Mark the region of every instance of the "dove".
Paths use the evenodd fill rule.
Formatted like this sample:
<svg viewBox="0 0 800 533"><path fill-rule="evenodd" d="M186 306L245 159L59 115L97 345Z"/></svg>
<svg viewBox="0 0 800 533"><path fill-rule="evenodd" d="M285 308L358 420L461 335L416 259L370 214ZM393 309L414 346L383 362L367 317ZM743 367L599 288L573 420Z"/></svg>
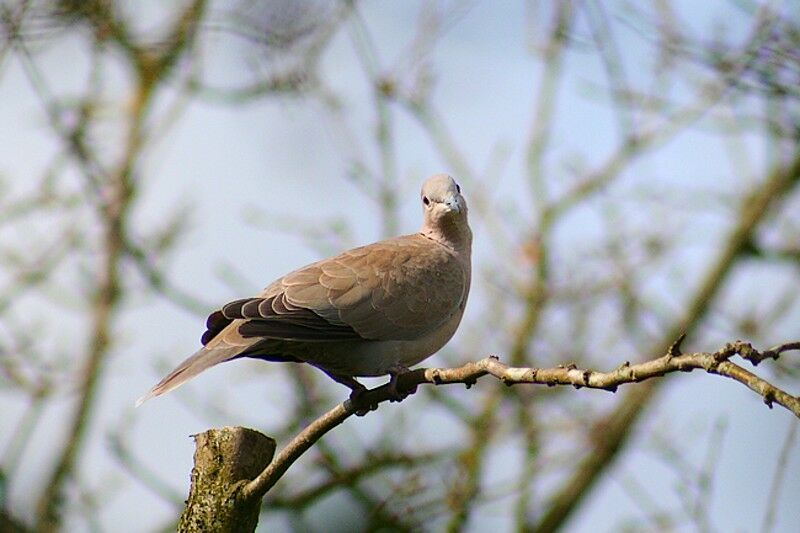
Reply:
<svg viewBox="0 0 800 533"><path fill-rule="evenodd" d="M397 377L442 348L456 332L464 312L470 288L472 232L468 224L468 207L458 184L448 174L438 174L426 179L421 190L423 222L418 232L351 249L333 257L310 264L275 280L256 296L232 301L209 315L201 340L203 347L184 361L137 401L137 406L150 398L169 392L205 370L220 363L245 357L274 362L297 362L310 364L352 390L351 399L366 389L356 378L390 375L390 386L396 387Z"/></svg>

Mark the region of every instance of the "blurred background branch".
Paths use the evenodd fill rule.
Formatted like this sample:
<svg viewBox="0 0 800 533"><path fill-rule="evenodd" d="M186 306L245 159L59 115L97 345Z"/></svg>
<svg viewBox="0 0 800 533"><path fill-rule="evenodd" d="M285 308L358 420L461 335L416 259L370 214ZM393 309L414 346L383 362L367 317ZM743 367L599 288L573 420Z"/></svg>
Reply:
<svg viewBox="0 0 800 533"><path fill-rule="evenodd" d="M255 292L266 279L346 247L414 230L417 187L426 174L451 172L463 185L476 235L475 283L459 335L430 364L458 368L475 353L494 353L513 366L611 368L627 358L632 365L662 355L682 332L692 346L716 346L740 337L763 347L798 337L800 125L800 10L796 0L704 3L579 1L496 3L455 0L388 3L323 0L131 2L114 1L8 0L0 5L0 147L0 395L0 530L124 529L131 514L151 516L141 529L174 529L185 492L192 442L181 438L219 424L258 427L284 444L346 394L310 367L242 362L226 366L141 412L129 406L158 375L195 347L206 312L222 302ZM634 384L616 396L573 394L569 388L501 387L481 381L472 391L428 386L396 409L384 409L319 440L268 494L259 521L268 530L412 530L717 529L793 530L788 496L799 491L797 421L790 413L769 413L742 388L688 375ZM786 356L759 369L759 377L783 390L796 391L800 363Z"/></svg>

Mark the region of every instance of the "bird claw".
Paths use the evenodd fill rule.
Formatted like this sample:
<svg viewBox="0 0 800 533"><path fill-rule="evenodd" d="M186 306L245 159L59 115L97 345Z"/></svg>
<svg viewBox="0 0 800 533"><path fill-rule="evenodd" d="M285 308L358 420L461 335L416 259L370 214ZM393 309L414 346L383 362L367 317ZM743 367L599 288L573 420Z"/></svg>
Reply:
<svg viewBox="0 0 800 533"><path fill-rule="evenodd" d="M345 381L338 375L337 380L351 387L352 391L347 402L355 409L356 416L364 416L371 411L377 410L378 406L377 402L366 403L363 397L367 390L363 385L352 379ZM388 393L389 401L394 402L400 402L410 395L416 392L416 387L403 391L398 390L399 377L410 371L407 367L398 365L389 369L390 380L388 384Z"/></svg>
<svg viewBox="0 0 800 533"><path fill-rule="evenodd" d="M407 391L401 392L398 388L398 381L401 375L409 372L409 368L399 365L389 369L390 378L389 387L389 398L391 402L400 402L411 394L416 391L416 387Z"/></svg>

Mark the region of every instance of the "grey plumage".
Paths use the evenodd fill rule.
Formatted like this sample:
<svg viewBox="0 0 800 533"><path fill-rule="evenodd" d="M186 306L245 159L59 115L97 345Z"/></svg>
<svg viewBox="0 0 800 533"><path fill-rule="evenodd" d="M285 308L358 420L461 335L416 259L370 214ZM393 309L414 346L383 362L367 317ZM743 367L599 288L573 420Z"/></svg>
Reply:
<svg viewBox="0 0 800 533"><path fill-rule="evenodd" d="M230 302L208 317L207 330L202 337L203 347L183 362L137 402L168 392L204 370L219 363L241 357L259 358L270 361L305 362L320 368L333 378L356 391L363 388L354 378L398 373L437 352L454 334L463 314L470 286L471 268L470 263L472 235L467 220L467 207L458 185L450 176L439 174L428 179L422 187L423 225L418 233L397 237L354 249L296 270L270 284L258 296Z"/></svg>

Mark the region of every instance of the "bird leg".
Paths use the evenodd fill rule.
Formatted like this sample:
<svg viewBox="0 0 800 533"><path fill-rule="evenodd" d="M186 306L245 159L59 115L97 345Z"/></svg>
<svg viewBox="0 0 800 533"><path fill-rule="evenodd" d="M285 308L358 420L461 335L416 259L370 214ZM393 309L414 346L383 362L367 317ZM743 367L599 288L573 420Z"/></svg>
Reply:
<svg viewBox="0 0 800 533"><path fill-rule="evenodd" d="M350 399L355 400L366 391L366 387L355 379L354 377L346 375L334 373L323 369L324 372L331 378L337 382L346 386L351 389Z"/></svg>
<svg viewBox="0 0 800 533"><path fill-rule="evenodd" d="M357 381L354 377L346 375L333 373L323 369L324 372L335 381L346 386L352 390L348 400L353 404L358 404L361 398L367 389L364 385ZM377 404L373 404L360 409L354 413L358 416L365 416L369 411L377 409Z"/></svg>

